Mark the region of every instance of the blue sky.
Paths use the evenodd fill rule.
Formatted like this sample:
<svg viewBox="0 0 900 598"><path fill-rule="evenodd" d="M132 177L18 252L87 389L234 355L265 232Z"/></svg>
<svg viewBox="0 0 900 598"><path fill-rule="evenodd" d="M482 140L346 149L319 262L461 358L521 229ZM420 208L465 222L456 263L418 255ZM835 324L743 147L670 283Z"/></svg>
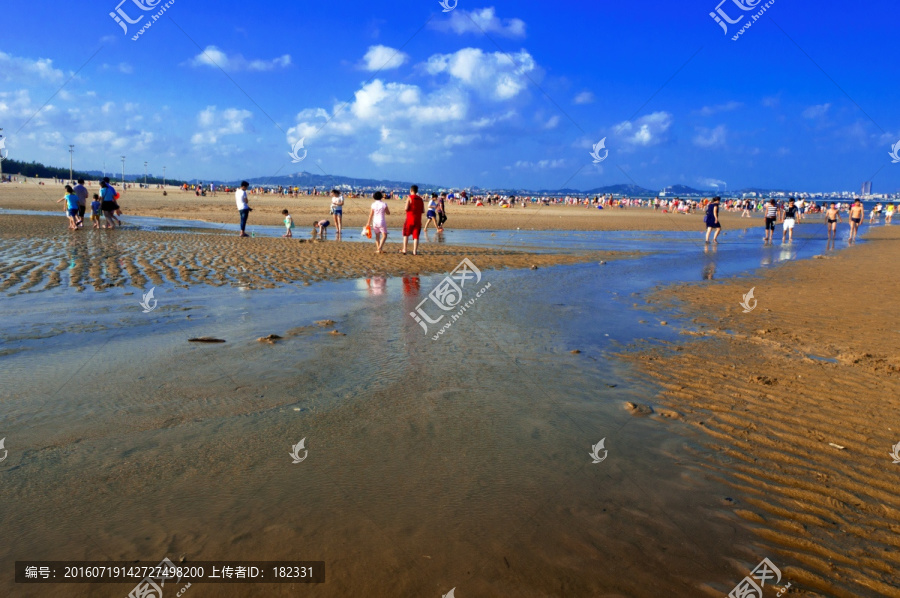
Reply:
<svg viewBox="0 0 900 598"><path fill-rule="evenodd" d="M6 3L0 50L0 122L11 158L67 166L69 143L76 144L76 168L121 170L120 155L127 155L127 171L161 174L164 164L170 177L231 180L301 171L417 181L453 186L590 187L629 182L653 189L679 183L702 188L759 186L811 190L858 190L861 182L873 177L875 192L900 192L900 167L887 155L900 139L899 67L894 30L900 11L895 1L797 3L777 0L735 42L730 38L766 3L759 0L728 0L720 7L732 20L743 17L727 34L709 17L719 0L678 2L479 2L462 0L446 14L437 0L362 2L273 1L263 4L176 0L135 42L131 39L167 0L126 0L120 7L132 20L144 16L125 33L110 16L119 0L79 3L45 0L39 16L28 2ZM588 152L604 136L608 157L596 165ZM307 156L294 165L287 153L302 136ZM143 12L140 1L156 8ZM739 1L755 8L743 12Z"/></svg>

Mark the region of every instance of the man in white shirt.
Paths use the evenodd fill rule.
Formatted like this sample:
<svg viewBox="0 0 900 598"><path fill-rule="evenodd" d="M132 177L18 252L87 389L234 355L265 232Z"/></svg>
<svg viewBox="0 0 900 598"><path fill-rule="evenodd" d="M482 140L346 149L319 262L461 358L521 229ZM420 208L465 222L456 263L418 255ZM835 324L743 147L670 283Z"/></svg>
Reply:
<svg viewBox="0 0 900 598"><path fill-rule="evenodd" d="M250 184L246 181L242 181L239 189L235 193L236 203L240 216L240 237L248 237L245 231L248 216L251 209L248 203L248 199L247 190Z"/></svg>

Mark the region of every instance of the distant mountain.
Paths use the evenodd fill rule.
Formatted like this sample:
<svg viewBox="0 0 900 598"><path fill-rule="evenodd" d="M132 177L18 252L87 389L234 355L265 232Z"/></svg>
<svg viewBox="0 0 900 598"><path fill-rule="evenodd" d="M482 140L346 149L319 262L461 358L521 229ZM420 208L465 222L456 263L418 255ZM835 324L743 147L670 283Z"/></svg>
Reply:
<svg viewBox="0 0 900 598"><path fill-rule="evenodd" d="M337 175L316 174L303 171L299 173L270 177L258 177L246 180L252 185L265 186L296 186L302 188L310 188L327 189L336 187L347 186L355 188L386 189L407 189L413 184L418 184L421 191L441 189L440 186L420 182L416 183L405 181L383 180L350 177ZM241 181L231 181L231 185L238 185Z"/></svg>
<svg viewBox="0 0 900 598"><path fill-rule="evenodd" d="M607 194L633 196L656 196L657 192L632 184L617 184L591 189L585 192L589 195L598 195Z"/></svg>

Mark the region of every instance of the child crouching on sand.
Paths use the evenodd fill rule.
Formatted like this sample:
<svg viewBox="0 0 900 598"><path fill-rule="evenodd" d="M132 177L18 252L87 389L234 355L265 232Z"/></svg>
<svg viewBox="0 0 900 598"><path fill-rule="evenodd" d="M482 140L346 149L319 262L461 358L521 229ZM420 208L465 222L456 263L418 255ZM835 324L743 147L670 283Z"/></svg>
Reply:
<svg viewBox="0 0 900 598"><path fill-rule="evenodd" d="M327 228L331 223L327 220L322 220L320 221L314 221L313 226L313 233L314 237L318 232L319 238L325 238Z"/></svg>
<svg viewBox="0 0 900 598"><path fill-rule="evenodd" d="M282 213L285 217L284 222L286 229L286 233L282 236L288 238L292 238L292 229L294 228L294 224L292 218L289 214L288 209L283 209Z"/></svg>

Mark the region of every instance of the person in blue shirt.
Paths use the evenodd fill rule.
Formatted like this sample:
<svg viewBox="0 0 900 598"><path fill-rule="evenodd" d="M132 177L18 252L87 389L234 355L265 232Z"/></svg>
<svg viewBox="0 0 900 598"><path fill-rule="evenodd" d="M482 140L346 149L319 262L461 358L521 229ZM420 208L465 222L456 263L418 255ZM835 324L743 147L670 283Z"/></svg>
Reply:
<svg viewBox="0 0 900 598"><path fill-rule="evenodd" d="M94 229L100 229L100 223L101 203L100 198L98 194L93 194L93 200L91 204L91 219Z"/></svg>
<svg viewBox="0 0 900 598"><path fill-rule="evenodd" d="M55 202L58 203L66 201L66 211L69 221L69 229L78 230L79 197L75 194L73 188L69 185L65 186L66 195Z"/></svg>

